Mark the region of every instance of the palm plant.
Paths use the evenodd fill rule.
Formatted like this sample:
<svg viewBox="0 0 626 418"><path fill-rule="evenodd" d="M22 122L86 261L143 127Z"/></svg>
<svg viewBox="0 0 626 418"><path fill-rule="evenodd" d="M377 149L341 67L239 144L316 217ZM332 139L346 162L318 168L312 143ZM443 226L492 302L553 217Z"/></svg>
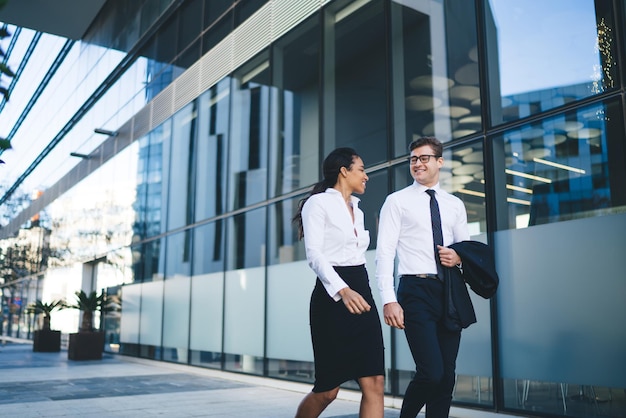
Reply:
<svg viewBox="0 0 626 418"><path fill-rule="evenodd" d="M61 299L57 299L50 302L44 302L40 300L37 300L29 305L26 312L37 314L35 315L43 314L43 321L42 330L50 330L51 313L57 310L60 310L66 307L65 301Z"/></svg>
<svg viewBox="0 0 626 418"><path fill-rule="evenodd" d="M82 290L75 292L76 299L76 303L72 305L67 305L68 308L78 309L82 311L83 313L82 321L80 326L79 331L94 331L93 322L93 315L95 311L107 312L110 310L106 296L103 291L99 296L96 291L93 291L88 294Z"/></svg>

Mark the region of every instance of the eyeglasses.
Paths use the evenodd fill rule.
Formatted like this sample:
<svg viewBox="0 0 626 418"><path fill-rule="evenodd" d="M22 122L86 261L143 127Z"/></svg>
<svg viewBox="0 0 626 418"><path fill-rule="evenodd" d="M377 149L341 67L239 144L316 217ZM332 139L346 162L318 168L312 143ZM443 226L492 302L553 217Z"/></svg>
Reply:
<svg viewBox="0 0 626 418"><path fill-rule="evenodd" d="M442 156L423 154L425 155L413 156L408 157L408 159L411 165L413 165L417 164L418 160L422 163L426 164L427 163L429 162L431 157L438 158Z"/></svg>

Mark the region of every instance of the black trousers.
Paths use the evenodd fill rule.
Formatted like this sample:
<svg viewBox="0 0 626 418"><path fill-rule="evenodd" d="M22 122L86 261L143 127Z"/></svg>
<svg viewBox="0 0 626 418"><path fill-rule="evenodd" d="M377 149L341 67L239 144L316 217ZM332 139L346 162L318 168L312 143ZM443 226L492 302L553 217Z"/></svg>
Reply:
<svg viewBox="0 0 626 418"><path fill-rule="evenodd" d="M426 418L448 418L455 380L455 367L460 341L461 331L450 331L443 326L444 304L444 284L438 280L426 278L401 277L397 292L398 300L404 311L405 321L405 335L416 365L416 373L406 390L400 414L400 418L414 418L426 404Z"/></svg>

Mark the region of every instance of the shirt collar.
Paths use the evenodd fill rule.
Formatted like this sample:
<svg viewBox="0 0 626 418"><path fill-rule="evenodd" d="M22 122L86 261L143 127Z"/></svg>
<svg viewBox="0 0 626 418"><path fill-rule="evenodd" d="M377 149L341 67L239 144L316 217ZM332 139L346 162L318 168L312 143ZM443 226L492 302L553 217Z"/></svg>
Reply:
<svg viewBox="0 0 626 418"><path fill-rule="evenodd" d="M333 188L327 188L325 191L326 193L335 194L339 197L343 199L343 198L340 192L337 190ZM357 197L353 195L351 195L351 201L353 204L358 204L360 201L361 200Z"/></svg>
<svg viewBox="0 0 626 418"><path fill-rule="evenodd" d="M432 187L427 187L421 184L414 180L413 185L419 193L423 193L427 192L425 191L430 189L435 190L436 194L440 194L441 187L439 182L435 185Z"/></svg>

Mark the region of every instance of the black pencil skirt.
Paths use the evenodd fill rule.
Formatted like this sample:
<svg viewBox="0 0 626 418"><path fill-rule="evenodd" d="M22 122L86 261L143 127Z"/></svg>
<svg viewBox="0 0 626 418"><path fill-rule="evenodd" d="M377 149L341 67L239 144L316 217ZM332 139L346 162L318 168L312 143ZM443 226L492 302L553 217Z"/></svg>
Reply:
<svg viewBox="0 0 626 418"><path fill-rule="evenodd" d="M329 296L319 278L312 294L310 306L310 323L315 365L315 381L313 392L324 392L332 389L349 380L357 380L362 377L380 375L384 375L384 351L381 324L369 284L367 271L364 265L359 266L337 267L334 268L351 289L359 293L373 307L370 311L359 315L350 313L341 300L336 302Z"/></svg>

